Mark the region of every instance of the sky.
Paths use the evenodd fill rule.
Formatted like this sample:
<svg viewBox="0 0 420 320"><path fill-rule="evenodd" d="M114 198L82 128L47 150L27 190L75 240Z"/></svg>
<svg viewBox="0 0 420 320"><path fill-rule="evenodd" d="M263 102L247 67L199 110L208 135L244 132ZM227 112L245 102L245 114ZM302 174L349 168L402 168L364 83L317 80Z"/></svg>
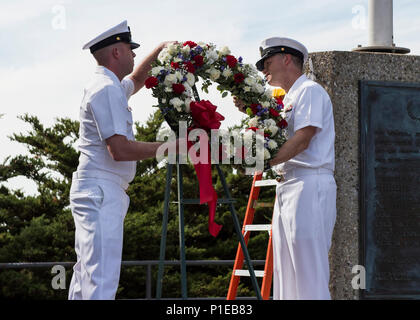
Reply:
<svg viewBox="0 0 420 320"><path fill-rule="evenodd" d="M27 153L25 147L7 138L14 133L26 133L30 128L18 116L26 113L37 116L46 127L55 124L55 119L65 117L77 120L84 86L93 74L96 64L88 50L81 50L84 44L109 28L127 19L132 32L133 40L142 46L135 51L137 64L162 41L199 41L215 43L219 49L227 45L234 55L243 57L245 63L254 63L258 60L260 43L263 39L274 36L281 36L293 38L305 44L309 52L332 51L350 51L359 44L368 46L368 0L299 0L295 1L277 0L211 0L139 0L135 1L127 0L112 1L104 0L2 0L0 6L0 107L0 163L7 157ZM394 41L397 46L409 48L412 55L420 55L420 0L394 0ZM151 96L151 90L144 88L128 101L133 110L133 119L143 124L154 110L156 99ZM214 87L208 95L201 93L201 98L210 100L226 118L222 127L240 123L243 115L235 110L231 97L222 99ZM4 185L32 194L36 193L35 185L24 178L13 178Z"/></svg>

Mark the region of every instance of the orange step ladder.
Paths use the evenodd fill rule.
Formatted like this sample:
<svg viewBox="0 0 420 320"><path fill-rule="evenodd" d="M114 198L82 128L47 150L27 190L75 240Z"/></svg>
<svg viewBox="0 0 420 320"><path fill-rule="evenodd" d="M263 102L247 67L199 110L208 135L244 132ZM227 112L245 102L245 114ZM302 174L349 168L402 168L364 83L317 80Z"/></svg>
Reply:
<svg viewBox="0 0 420 320"><path fill-rule="evenodd" d="M274 207L274 203L268 203L258 202L258 199L261 187L277 185L278 180L274 179L270 180L262 180L262 173L255 173L249 198L242 231L246 246L248 243L250 235L250 231L265 231L269 232L269 239L267 249L264 271L255 270L255 276L263 278L261 290L261 295L264 300L268 300L270 296L273 272L273 260L272 241L271 224L261 225L253 225L254 215L256 208L261 207ZM243 270L244 256L240 243L239 243L236 255L235 261L228 291L227 300L233 300L236 298L237 290L241 276L250 276L248 270Z"/></svg>

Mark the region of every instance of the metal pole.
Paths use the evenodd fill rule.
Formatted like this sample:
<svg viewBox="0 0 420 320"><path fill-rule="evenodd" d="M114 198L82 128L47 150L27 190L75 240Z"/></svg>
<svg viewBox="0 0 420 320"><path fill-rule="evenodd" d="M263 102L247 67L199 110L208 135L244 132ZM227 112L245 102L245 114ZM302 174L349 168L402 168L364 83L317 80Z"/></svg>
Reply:
<svg viewBox="0 0 420 320"><path fill-rule="evenodd" d="M238 217L237 216L236 211L233 205L233 203L229 203L230 209L232 216L234 224L235 230L239 239L246 262L248 266L248 270L250 274L252 284L258 300L262 300L262 298L260 290L255 274L251 259L248 252L245 241L243 237ZM232 199L223 173L219 165L220 164L216 164L217 169L226 195L228 199Z"/></svg>
<svg viewBox="0 0 420 320"><path fill-rule="evenodd" d="M178 162L179 158L177 155L177 172L178 194L178 201L179 223L179 242L180 250L181 272L181 290L183 299L187 299L187 286L186 265L185 248L184 225L184 221L183 198L183 180L181 164Z"/></svg>
<svg viewBox="0 0 420 320"><path fill-rule="evenodd" d="M368 8L369 20L369 46L385 46L389 47L393 46L393 0L369 0Z"/></svg>
<svg viewBox="0 0 420 320"><path fill-rule="evenodd" d="M148 264L146 268L147 272L146 277L146 299L151 299L152 297L152 281L151 283L152 277L152 268L151 264Z"/></svg>
<svg viewBox="0 0 420 320"><path fill-rule="evenodd" d="M173 164L169 163L167 165L166 185L165 189L164 208L163 216L162 221L162 232L160 248L160 256L159 261L158 274L156 294L156 298L160 300L162 293L162 284L163 280L164 264L166 245L167 232L168 216L169 206L170 192L172 173Z"/></svg>

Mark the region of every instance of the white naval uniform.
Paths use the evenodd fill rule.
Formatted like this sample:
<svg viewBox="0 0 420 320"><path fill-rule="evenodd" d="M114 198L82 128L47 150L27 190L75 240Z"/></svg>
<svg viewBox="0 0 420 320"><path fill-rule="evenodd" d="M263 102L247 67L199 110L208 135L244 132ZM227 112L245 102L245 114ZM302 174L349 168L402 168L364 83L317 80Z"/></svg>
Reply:
<svg viewBox="0 0 420 320"><path fill-rule="evenodd" d="M336 217L336 184L333 176L334 166L334 145L335 135L332 104L327 92L318 84L310 80L303 75L297 79L284 98L283 102L286 108L291 105L292 110L287 113L286 119L288 123L287 133L290 139L297 130L309 126L317 127L316 133L312 139L307 149L288 161L273 168L277 172L284 172L285 181L278 184L276 191L276 198L272 224L273 254L273 298L284 300L288 299L299 300L331 299L328 286L329 280L329 271L328 254L331 244L331 239Z"/></svg>
<svg viewBox="0 0 420 320"><path fill-rule="evenodd" d="M134 91L134 84L131 79L125 78L120 82L116 75L108 69L102 66L98 66L93 79L85 88L83 100L80 109L80 138L79 149L81 153L77 170L74 174L70 194L70 204L76 228L75 237L75 248L77 259L69 290L69 299L114 299L118 287L122 254L123 232L123 223L129 204L129 198L125 191L135 175L136 161L118 162L114 161L107 150L106 139L116 134L126 136L128 140L135 140L132 128L133 123L131 110L128 106L128 99Z"/></svg>

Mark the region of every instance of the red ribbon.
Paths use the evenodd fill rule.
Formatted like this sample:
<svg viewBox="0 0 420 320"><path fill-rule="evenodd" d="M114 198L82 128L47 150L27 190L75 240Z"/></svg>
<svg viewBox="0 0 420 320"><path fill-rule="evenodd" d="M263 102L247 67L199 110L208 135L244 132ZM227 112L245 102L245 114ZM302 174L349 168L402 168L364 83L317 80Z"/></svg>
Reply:
<svg viewBox="0 0 420 320"><path fill-rule="evenodd" d="M211 154L208 143L206 145L207 149L207 163L197 162L194 166L199 183L200 195L200 204L207 203L209 208L209 214L208 225L209 233L216 238L222 227L214 222L217 202L217 194L212 184L211 165ZM212 129L219 129L221 124L220 121L226 119L215 110L218 108L205 99L199 102L191 102L190 107L194 125L188 128L188 132L194 129L199 128L208 131ZM194 143L187 139L188 151ZM202 151L200 147L200 152Z"/></svg>

